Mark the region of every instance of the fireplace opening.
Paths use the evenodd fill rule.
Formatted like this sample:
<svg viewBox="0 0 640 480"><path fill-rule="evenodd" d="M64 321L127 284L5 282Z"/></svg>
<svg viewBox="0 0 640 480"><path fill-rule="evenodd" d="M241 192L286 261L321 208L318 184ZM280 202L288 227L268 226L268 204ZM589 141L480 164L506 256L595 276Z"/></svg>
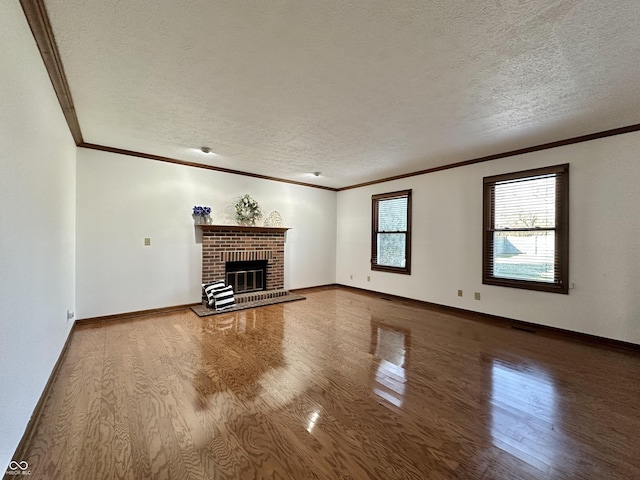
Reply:
<svg viewBox="0 0 640 480"><path fill-rule="evenodd" d="M266 290L266 274L267 260L257 260L255 261L238 261L226 262L225 267L225 276L226 284L232 286L235 293L240 293Z"/></svg>

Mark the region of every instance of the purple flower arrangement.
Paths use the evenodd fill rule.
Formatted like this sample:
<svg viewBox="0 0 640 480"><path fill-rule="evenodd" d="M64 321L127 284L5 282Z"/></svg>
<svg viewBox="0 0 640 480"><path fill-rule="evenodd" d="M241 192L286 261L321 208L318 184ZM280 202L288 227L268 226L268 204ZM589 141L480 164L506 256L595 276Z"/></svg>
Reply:
<svg viewBox="0 0 640 480"><path fill-rule="evenodd" d="M206 206L194 206L193 209L193 215L203 217L208 216L211 212L211 208Z"/></svg>

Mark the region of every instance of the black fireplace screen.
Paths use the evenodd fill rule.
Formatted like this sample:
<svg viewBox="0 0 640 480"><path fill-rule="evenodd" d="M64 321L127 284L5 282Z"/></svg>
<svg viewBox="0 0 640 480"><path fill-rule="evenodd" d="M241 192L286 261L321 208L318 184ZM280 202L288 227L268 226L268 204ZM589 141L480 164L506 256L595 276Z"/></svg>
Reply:
<svg viewBox="0 0 640 480"><path fill-rule="evenodd" d="M267 260L263 261L245 261L227 262L225 268L225 276L226 284L232 286L235 293L240 293L258 291L266 289L266 268Z"/></svg>

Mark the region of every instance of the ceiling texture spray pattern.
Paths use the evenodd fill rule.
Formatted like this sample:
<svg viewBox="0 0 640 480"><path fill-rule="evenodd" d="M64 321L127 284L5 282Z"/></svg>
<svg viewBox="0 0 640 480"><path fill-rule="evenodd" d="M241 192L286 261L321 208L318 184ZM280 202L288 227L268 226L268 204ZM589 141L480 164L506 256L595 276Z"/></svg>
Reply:
<svg viewBox="0 0 640 480"><path fill-rule="evenodd" d="M451 0L259 1L173 0L138 2L119 0L44 0L85 141L89 143L336 188L639 123L640 119L640 5L637 0L585 1L546 0L478 2ZM214 153L205 156L198 148L209 145Z"/></svg>

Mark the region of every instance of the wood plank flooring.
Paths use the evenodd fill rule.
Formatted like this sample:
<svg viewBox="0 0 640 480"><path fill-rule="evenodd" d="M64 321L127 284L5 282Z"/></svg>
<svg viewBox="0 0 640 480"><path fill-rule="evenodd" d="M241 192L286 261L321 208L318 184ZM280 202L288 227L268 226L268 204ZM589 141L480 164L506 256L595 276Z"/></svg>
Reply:
<svg viewBox="0 0 640 480"><path fill-rule="evenodd" d="M556 338L544 337L342 289L327 289L305 293L308 300L202 318L189 311L77 327L25 456L14 460L28 462L32 479L441 479L640 479L640 355Z"/></svg>

